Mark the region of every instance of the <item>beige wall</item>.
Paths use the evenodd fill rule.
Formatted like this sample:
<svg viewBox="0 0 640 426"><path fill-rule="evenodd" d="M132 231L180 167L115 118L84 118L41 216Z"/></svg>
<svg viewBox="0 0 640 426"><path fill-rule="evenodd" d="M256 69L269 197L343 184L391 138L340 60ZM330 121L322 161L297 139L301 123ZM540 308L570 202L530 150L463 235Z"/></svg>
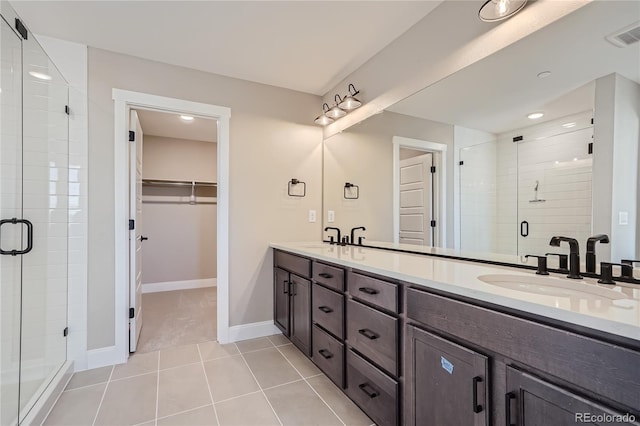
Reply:
<svg viewBox="0 0 640 426"><path fill-rule="evenodd" d="M142 280L144 284L172 281L196 280L214 278L217 274L216 262L217 250L217 206L211 203L216 201L215 188L198 188L196 192L196 205L189 204L190 187L165 187L143 186L143 203L141 227L141 234L150 239L143 242L142 261ZM145 135L143 146L143 178L148 179L202 181L216 182L217 143Z"/></svg>
<svg viewBox="0 0 640 426"><path fill-rule="evenodd" d="M215 182L217 169L217 144L212 142L178 139L144 134L143 151L143 178L148 179L155 179Z"/></svg>
<svg viewBox="0 0 640 426"><path fill-rule="evenodd" d="M320 222L312 223L307 222L308 209L321 209L321 129L312 124L320 104L320 97L151 61L89 47L89 194L88 348L92 349L114 345L114 212L113 208L114 184L114 127L112 88L118 88L230 107L232 112L230 123L230 248L230 326L272 319L272 258L268 243L274 241L317 240L320 235ZM292 199L286 195L287 182L294 176L307 183L307 197Z"/></svg>
<svg viewBox="0 0 640 426"><path fill-rule="evenodd" d="M445 144L452 150L453 144L453 125L446 124L385 111L368 119L344 132L333 136L325 140L324 168L324 218L326 223L328 209L335 211L335 223L325 225L338 227L348 233L352 227L364 226L368 229L363 234L368 240L381 241L393 241L393 137L398 136ZM356 200L345 200L343 191L345 182L350 182L360 186L360 198ZM454 171L449 167L448 174Z"/></svg>

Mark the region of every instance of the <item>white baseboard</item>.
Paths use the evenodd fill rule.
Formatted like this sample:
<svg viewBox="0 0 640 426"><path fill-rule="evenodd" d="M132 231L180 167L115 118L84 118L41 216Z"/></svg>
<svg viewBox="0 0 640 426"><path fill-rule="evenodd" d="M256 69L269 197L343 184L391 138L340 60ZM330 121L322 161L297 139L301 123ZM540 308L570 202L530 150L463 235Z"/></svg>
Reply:
<svg viewBox="0 0 640 426"><path fill-rule="evenodd" d="M117 346L113 345L115 346L111 346L90 350L87 351L87 369L92 369L122 363L128 361L122 358L121 354L118 354Z"/></svg>
<svg viewBox="0 0 640 426"><path fill-rule="evenodd" d="M181 281L172 281L152 283L142 283L142 294L167 291L180 290L192 289L209 287L213 287L217 286L217 278L210 278L208 279L189 280Z"/></svg>
<svg viewBox="0 0 640 426"><path fill-rule="evenodd" d="M233 342L255 338L268 336L282 333L274 324L273 320L253 323L229 327L229 342Z"/></svg>

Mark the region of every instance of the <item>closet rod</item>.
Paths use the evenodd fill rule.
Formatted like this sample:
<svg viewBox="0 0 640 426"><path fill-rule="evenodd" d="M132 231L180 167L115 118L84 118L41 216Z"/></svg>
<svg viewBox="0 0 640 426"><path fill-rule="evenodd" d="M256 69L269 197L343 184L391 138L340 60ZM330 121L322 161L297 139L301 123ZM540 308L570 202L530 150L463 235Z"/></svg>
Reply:
<svg viewBox="0 0 640 426"><path fill-rule="evenodd" d="M187 186L191 187L192 185L203 187L217 187L217 183L212 182L192 181L163 180L157 180L143 179L142 182L144 185L167 186Z"/></svg>

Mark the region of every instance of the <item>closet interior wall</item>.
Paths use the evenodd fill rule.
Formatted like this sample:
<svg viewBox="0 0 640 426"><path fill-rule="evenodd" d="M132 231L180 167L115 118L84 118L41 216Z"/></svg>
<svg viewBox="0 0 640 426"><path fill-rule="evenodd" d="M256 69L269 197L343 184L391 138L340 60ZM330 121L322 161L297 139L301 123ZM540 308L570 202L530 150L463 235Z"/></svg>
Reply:
<svg viewBox="0 0 640 426"><path fill-rule="evenodd" d="M150 239L144 242L142 254L143 274L143 293L154 284L173 282L178 282L182 285L189 281L195 287L215 285L217 246L217 218L216 187L206 186L195 187L195 203L191 202L191 186L165 186L143 185L142 235ZM217 144L213 142L179 139L149 135L145 134L143 148L143 180L195 182L216 183Z"/></svg>

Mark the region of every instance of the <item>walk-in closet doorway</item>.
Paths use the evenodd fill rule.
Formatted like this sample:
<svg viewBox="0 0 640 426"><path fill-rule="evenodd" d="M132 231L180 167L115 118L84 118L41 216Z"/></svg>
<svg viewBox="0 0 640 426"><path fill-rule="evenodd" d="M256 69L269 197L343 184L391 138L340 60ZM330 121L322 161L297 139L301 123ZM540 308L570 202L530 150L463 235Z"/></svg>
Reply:
<svg viewBox="0 0 640 426"><path fill-rule="evenodd" d="M228 180L228 122L230 113L227 108L114 89L116 140L116 226L123 231L116 236L117 253L116 276L122 278L126 285L116 284L116 346L121 362L125 361L130 352L148 352L164 348L213 340L226 342L228 330L228 194L224 185ZM125 135L126 146L121 147L121 135ZM125 228L119 219L124 217Z"/></svg>
<svg viewBox="0 0 640 426"><path fill-rule="evenodd" d="M131 234L130 247L131 274L132 300L130 351L140 353L149 352L165 348L216 340L216 331L217 173L217 123L215 119L165 112L132 109L130 121L132 130L130 152L131 193L130 204L134 230Z"/></svg>

